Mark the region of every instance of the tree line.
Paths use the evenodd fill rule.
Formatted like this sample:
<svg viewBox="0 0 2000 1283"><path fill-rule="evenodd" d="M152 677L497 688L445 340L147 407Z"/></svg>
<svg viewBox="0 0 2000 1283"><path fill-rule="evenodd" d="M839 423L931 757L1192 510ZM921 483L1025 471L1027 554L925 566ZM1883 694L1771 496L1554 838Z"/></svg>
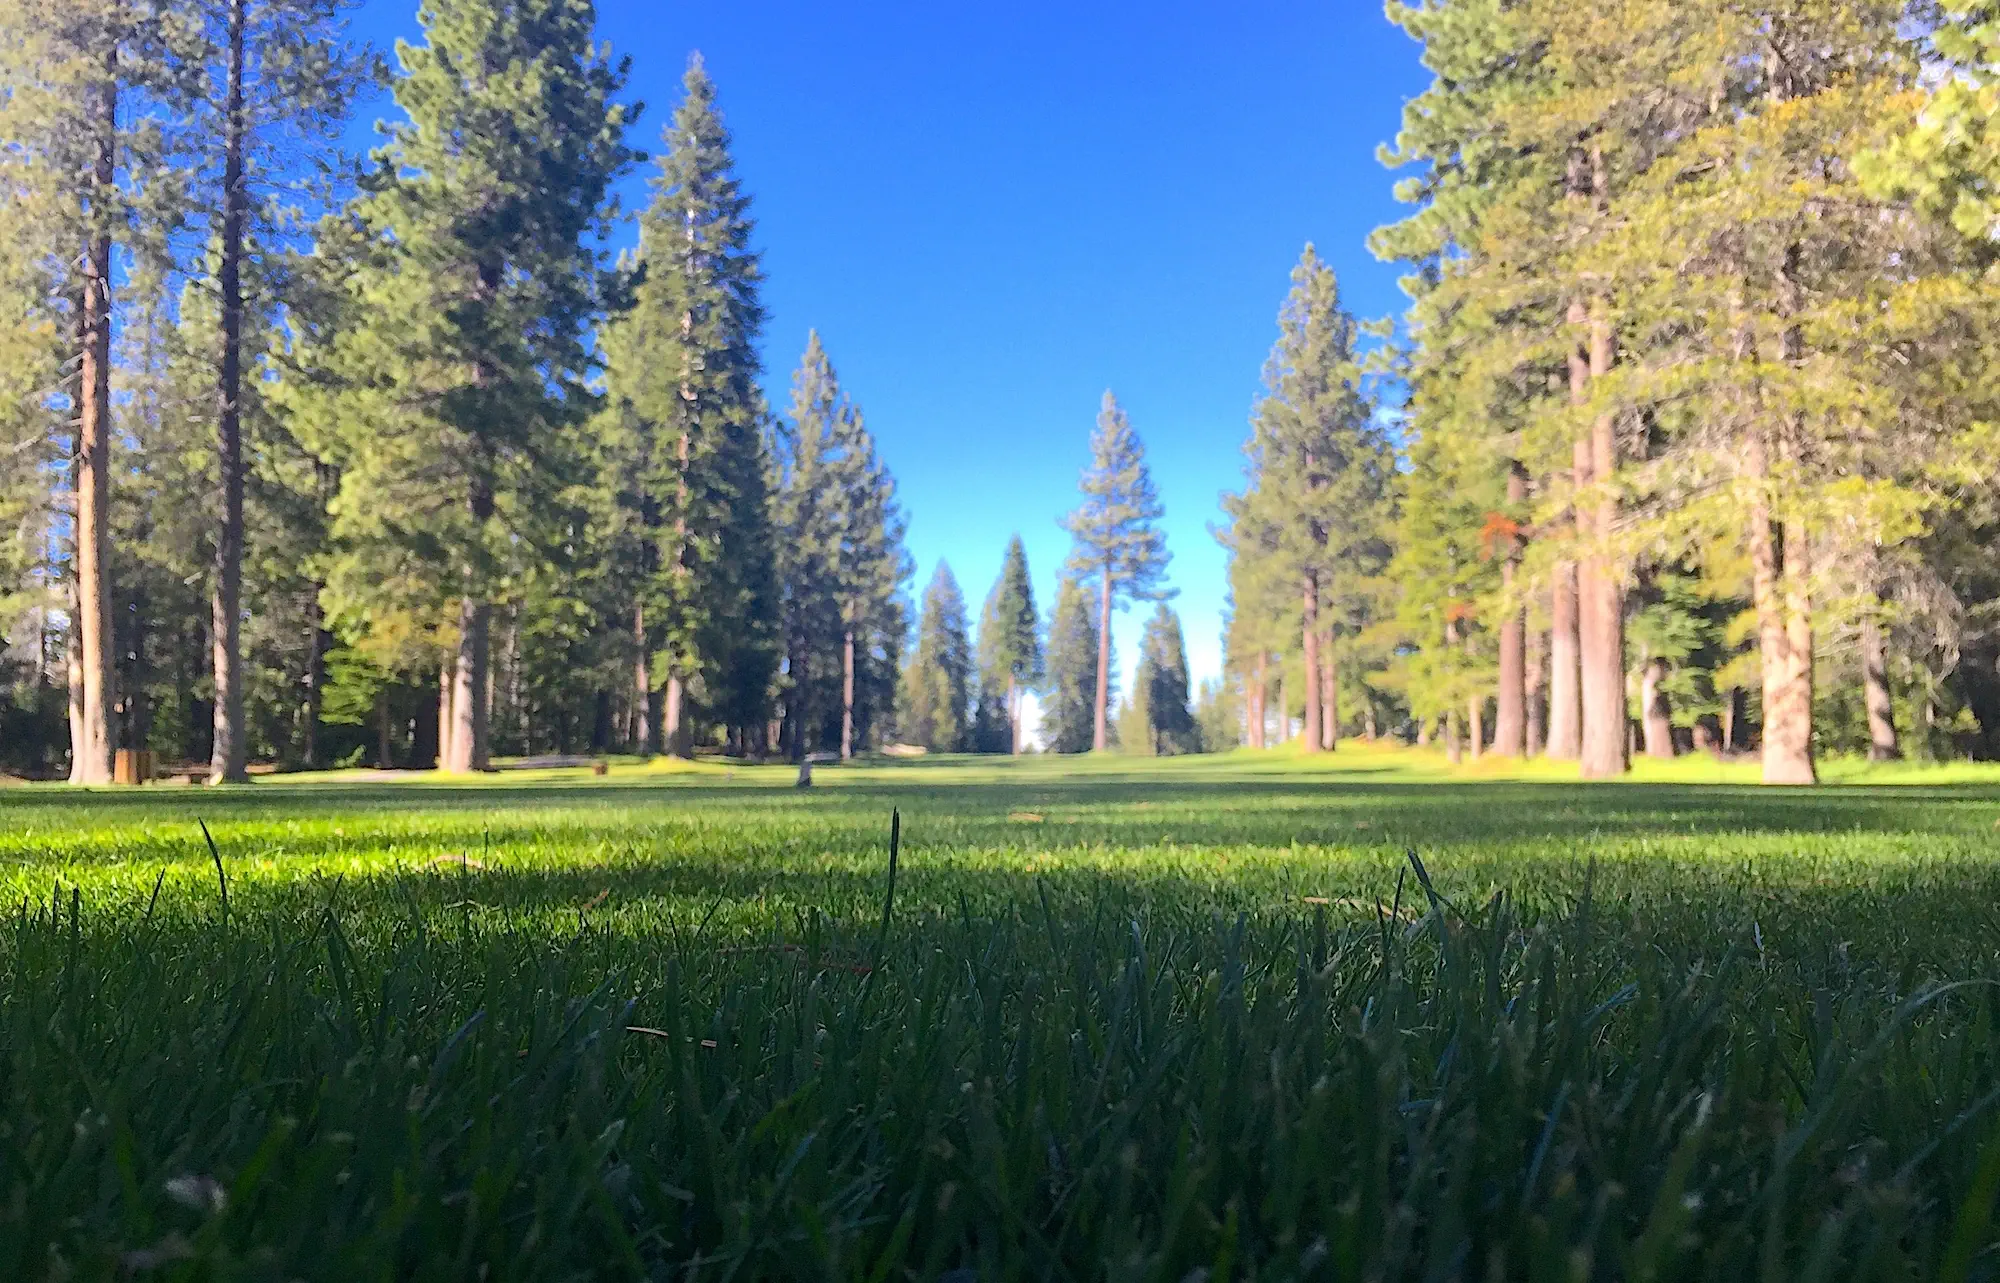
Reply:
<svg viewBox="0 0 2000 1283"><path fill-rule="evenodd" d="M1448 752L1575 759L1587 778L1624 773L1633 754L1756 750L1768 783L1811 783L1820 754L1991 756L2000 745L1993 444L1994 120L2000 31L1987 6L1851 0L1778 3L1518 0L1395 0L1388 14L1421 44L1433 84L1407 106L1387 163L1409 170L1397 189L1413 212L1372 239L1376 254L1408 264L1409 313L1396 337L1363 354L1331 272L1309 247L1295 275L1248 446L1248 484L1225 501L1232 595L1228 679L1252 744L1275 734L1330 749L1343 728L1442 743Z"/></svg>
<svg viewBox="0 0 2000 1283"><path fill-rule="evenodd" d="M1108 744L1108 619L1114 600L1158 596L1158 508L1129 430L1115 441L1076 538L1101 607L1081 650L1060 634L1047 665L1024 552L1015 540L972 647L962 598L943 565L914 620L898 486L818 334L810 334L782 414L762 392L763 275L751 211L707 70L694 58L655 157L627 145L641 109L624 94L630 69L596 41L592 6L567 0L432 0L391 63L349 36L354 0L0 0L0 138L0 345L1 629L0 766L103 783L121 747L204 764L213 781L244 779L249 761L486 770L494 755L624 750L844 757L898 740L940 749L1021 750L1027 697L1051 677L1091 689L1092 745ZM357 101L386 83L400 111L369 156L346 155L340 140ZM635 250L612 256L620 178L652 166Z"/></svg>

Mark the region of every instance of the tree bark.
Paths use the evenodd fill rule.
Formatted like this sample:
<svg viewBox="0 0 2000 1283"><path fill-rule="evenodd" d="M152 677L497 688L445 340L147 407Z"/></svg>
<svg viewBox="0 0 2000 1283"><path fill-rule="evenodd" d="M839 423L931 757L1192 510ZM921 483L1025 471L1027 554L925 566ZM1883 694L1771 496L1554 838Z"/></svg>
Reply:
<svg viewBox="0 0 2000 1283"><path fill-rule="evenodd" d="M1304 705L1302 743L1303 751L1309 754L1320 751L1323 731L1321 697L1320 644L1318 626L1319 588L1316 575L1309 572L1304 577L1302 586Z"/></svg>
<svg viewBox="0 0 2000 1283"><path fill-rule="evenodd" d="M455 723L454 704L459 656L453 651L442 660L440 671L436 768L447 771L452 769L452 740Z"/></svg>
<svg viewBox="0 0 2000 1283"><path fill-rule="evenodd" d="M69 783L83 784L87 753L85 749L87 734L84 712L83 653L80 632L80 613L78 584L74 570L74 550L72 550L72 570L67 583L70 610L66 634L65 659L71 751Z"/></svg>
<svg viewBox="0 0 2000 1283"><path fill-rule="evenodd" d="M1266 704L1268 687L1267 657L1261 652L1257 659L1253 683L1250 687L1247 703L1249 716L1247 729L1250 748L1255 749L1267 748L1267 727L1268 721Z"/></svg>
<svg viewBox="0 0 2000 1283"><path fill-rule="evenodd" d="M843 761L851 760L854 752L855 670L855 630L850 626L843 632L843 695L841 757Z"/></svg>
<svg viewBox="0 0 2000 1283"><path fill-rule="evenodd" d="M1336 654L1330 638L1324 648L1321 658L1320 673L1322 724L1320 747L1328 752L1338 748L1340 719L1339 678Z"/></svg>
<svg viewBox="0 0 2000 1283"><path fill-rule="evenodd" d="M1098 655L1094 708L1093 747L1095 751L1104 751L1108 745L1107 707L1109 666L1111 653L1110 638L1110 626L1112 583L1110 566L1106 564L1101 574Z"/></svg>
<svg viewBox="0 0 2000 1283"><path fill-rule="evenodd" d="M1525 660L1527 621L1525 605L1515 605L1502 617L1498 631L1498 685L1493 750L1501 756L1518 757L1526 756L1527 681ZM1512 602L1522 554L1522 540L1518 532L1510 534L1502 570L1503 597ZM1510 463L1506 494L1511 508L1517 511L1526 498L1527 476L1519 462Z"/></svg>
<svg viewBox="0 0 2000 1283"><path fill-rule="evenodd" d="M81 742L73 747L79 766L72 775L82 785L111 783L114 751L110 595L109 470L110 466L113 216L116 154L119 57L114 41L104 53L103 80L97 95L93 173L89 187L91 228L83 259L77 470L76 552L82 689Z"/></svg>
<svg viewBox="0 0 2000 1283"><path fill-rule="evenodd" d="M652 692L649 663L650 653L643 603L635 603L633 629L635 649L634 679L634 746L642 757L650 755L655 749L650 711Z"/></svg>
<svg viewBox="0 0 2000 1283"><path fill-rule="evenodd" d="M1454 765L1460 764L1463 759L1463 748L1459 732L1458 715L1454 712L1445 714L1442 730L1445 743L1445 751L1448 762Z"/></svg>
<svg viewBox="0 0 2000 1283"><path fill-rule="evenodd" d="M1749 523L1753 597L1758 623L1763 700L1762 777L1767 785L1809 785L1817 782L1811 743L1812 709L1812 644L1808 597L1802 584L1808 556L1802 529L1775 519L1770 505L1768 450L1761 436L1753 433L1747 453L1747 470L1753 486Z"/></svg>
<svg viewBox="0 0 2000 1283"><path fill-rule="evenodd" d="M1546 756L1556 760L1576 760L1581 754L1581 713L1579 623L1576 564L1565 560L1555 566L1551 605L1551 626L1548 651L1548 713L1546 739Z"/></svg>
<svg viewBox="0 0 2000 1283"><path fill-rule="evenodd" d="M691 759L693 755L686 717L686 693L684 679L677 673L669 677L665 693L664 707L661 719L666 741L666 751L678 757Z"/></svg>
<svg viewBox="0 0 2000 1283"><path fill-rule="evenodd" d="M1623 596L1611 550L1616 517L1616 499L1610 488L1616 469L1615 422L1610 412L1599 415L1590 431L1591 480L1598 490L1590 523L1592 542L1579 566L1579 628L1583 731L1580 764L1583 778L1610 778L1629 770L1627 751L1628 720L1625 688ZM1608 375L1613 356L1611 327L1599 304L1591 319L1589 365L1593 380Z"/></svg>
<svg viewBox="0 0 2000 1283"><path fill-rule="evenodd" d="M469 596L460 603L460 637L453 686L449 771L460 774L484 772L490 768L486 692L492 606L488 603Z"/></svg>
<svg viewBox="0 0 2000 1283"><path fill-rule="evenodd" d="M318 723L322 712L325 681L325 658L327 637L315 587L308 609L308 661L306 677L306 696L303 725L301 729L301 763L307 771L320 767L319 754Z"/></svg>
<svg viewBox="0 0 2000 1283"><path fill-rule="evenodd" d="M1546 710L1547 635L1537 628L1526 633L1524 658L1526 706L1525 711L1524 750L1529 757L1543 752L1547 737Z"/></svg>
<svg viewBox="0 0 2000 1283"><path fill-rule="evenodd" d="M241 431L243 300L241 273L248 209L244 161L247 124L244 86L247 0L230 0L228 12L228 63L224 131L223 215L220 239L219 290L221 345L218 382L218 467L221 486L221 516L216 538L211 604L215 695L210 783L230 783L247 781L241 646L241 585L244 544L244 484Z"/></svg>
<svg viewBox="0 0 2000 1283"><path fill-rule="evenodd" d="M1668 666L1664 658L1654 657L1642 669L1641 692L1642 728L1646 756L1657 759L1670 759L1675 756L1672 727L1670 701L1663 684L1668 674Z"/></svg>
<svg viewBox="0 0 2000 1283"><path fill-rule="evenodd" d="M1023 749L1022 727L1024 702L1017 678L1010 672L1007 698L1010 732L1010 755L1019 755Z"/></svg>
<svg viewBox="0 0 2000 1283"><path fill-rule="evenodd" d="M1887 678L1885 648L1879 621L1872 612L1863 616L1860 632L1864 700L1870 736L1869 760L1877 762L1897 760L1902 756L1893 713L1893 704Z"/></svg>

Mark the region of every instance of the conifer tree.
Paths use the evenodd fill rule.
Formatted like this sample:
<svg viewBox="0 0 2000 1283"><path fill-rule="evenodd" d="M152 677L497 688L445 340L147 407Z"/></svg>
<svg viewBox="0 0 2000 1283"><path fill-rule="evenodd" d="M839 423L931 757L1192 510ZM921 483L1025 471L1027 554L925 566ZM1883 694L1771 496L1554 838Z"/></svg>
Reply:
<svg viewBox="0 0 2000 1283"><path fill-rule="evenodd" d="M356 602L377 594L389 566L408 572L431 598L431 610L457 601L449 770L480 771L488 767L487 677L493 607L525 520L568 465L566 431L590 412L588 326L605 307L603 256L592 240L608 233L608 187L636 158L621 140L630 112L616 100L627 74L595 41L593 6L581 0L432 0L423 8L424 44L399 43L396 100L408 119L394 124L351 214L325 228L320 252L351 264L343 282L361 324L317 336L305 358L316 386L330 394L317 415L318 435L341 477L331 534L345 549L328 592Z"/></svg>
<svg viewBox="0 0 2000 1283"><path fill-rule="evenodd" d="M631 565L635 700L648 741L664 741L677 753L688 753L689 686L699 680L713 703L732 705L735 718L761 721L760 690L775 667L777 642L770 600L776 591L776 542L771 531L758 342L763 320L760 257L750 244L754 228L710 79L698 54L684 74L682 100L663 136L651 203L643 215L632 308L607 331L608 381L618 442L613 457L625 496L621 519L634 533L624 543ZM651 716L656 688L666 692L659 718Z"/></svg>
<svg viewBox="0 0 2000 1283"><path fill-rule="evenodd" d="M1068 572L1080 580L1093 580L1098 593L1096 688L1094 703L1093 749L1108 748L1112 608L1133 601L1163 601L1174 594L1162 585L1170 558L1158 520L1164 514L1144 459L1144 448L1111 391L1105 392L1092 441L1092 461L1079 482L1085 500L1063 522L1075 541Z"/></svg>
<svg viewBox="0 0 2000 1283"><path fill-rule="evenodd" d="M1101 648L1091 589L1066 576L1060 584L1054 609L1051 613L1041 720L1042 742L1047 751L1069 754L1089 751L1095 743Z"/></svg>
<svg viewBox="0 0 2000 1283"><path fill-rule="evenodd" d="M906 687L899 716L903 739L936 752L965 752L970 741L974 668L965 600L947 564L941 561L924 595L914 650L902 676Z"/></svg>
<svg viewBox="0 0 2000 1283"><path fill-rule="evenodd" d="M283 225L297 203L280 197L285 173L309 173L326 160L354 97L375 72L374 60L346 40L347 15L357 6L355 0L210 0L203 21L200 71L194 89L195 114L213 141L200 166L213 219L213 283L218 315L214 369L214 426L219 518L215 527L210 587L215 699L210 782L244 781L246 740L242 636L246 466L244 448L245 364L254 369L263 346L253 341L269 332L264 318L280 303L270 287L277 273L260 269L259 258L282 247Z"/></svg>
<svg viewBox="0 0 2000 1283"><path fill-rule="evenodd" d="M982 697L1004 693L1004 714L1008 730L1008 752L1018 754L1022 747L1022 702L1024 693L1035 688L1044 677L1044 658L1040 628L1024 546L1018 534L1009 539L1001 571L986 600L978 633L979 667Z"/></svg>
<svg viewBox="0 0 2000 1283"><path fill-rule="evenodd" d="M1387 562L1393 451L1362 389L1362 373L1354 346L1358 328L1341 303L1335 273L1309 244L1292 275L1292 288L1280 315L1280 337L1265 368L1265 394L1255 410L1251 440L1246 446L1248 484L1243 492L1223 498L1233 529L1229 544L1237 555L1269 559L1263 575L1290 584L1289 605L1279 617L1297 631L1304 700L1304 744L1309 752L1334 743L1337 719L1337 646L1366 626L1369 586Z"/></svg>
<svg viewBox="0 0 2000 1283"><path fill-rule="evenodd" d="M1190 678L1180 617L1164 603L1160 603L1147 623L1141 646L1141 662L1134 690L1144 694L1146 736L1152 756L1179 755L1197 750L1196 724L1190 705Z"/></svg>

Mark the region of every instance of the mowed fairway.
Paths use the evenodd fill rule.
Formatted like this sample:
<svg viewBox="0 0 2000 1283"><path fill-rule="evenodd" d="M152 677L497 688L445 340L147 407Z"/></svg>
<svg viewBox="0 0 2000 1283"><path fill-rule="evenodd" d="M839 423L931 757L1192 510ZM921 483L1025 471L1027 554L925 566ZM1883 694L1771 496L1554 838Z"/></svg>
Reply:
<svg viewBox="0 0 2000 1283"><path fill-rule="evenodd" d="M16 789L0 795L0 878L15 907L0 941L0 1277L275 1279L677 1277L1008 1278L1993 1278L2000 1133L2000 772L1851 771L1816 792L1770 793L1703 759L1616 786L1450 773L1428 756L1346 748L1324 764L1256 754L1171 760L982 759L823 769L807 794L781 769L668 766L500 775L475 784L304 777L229 791ZM904 824L892 901L887 862L892 810Z"/></svg>

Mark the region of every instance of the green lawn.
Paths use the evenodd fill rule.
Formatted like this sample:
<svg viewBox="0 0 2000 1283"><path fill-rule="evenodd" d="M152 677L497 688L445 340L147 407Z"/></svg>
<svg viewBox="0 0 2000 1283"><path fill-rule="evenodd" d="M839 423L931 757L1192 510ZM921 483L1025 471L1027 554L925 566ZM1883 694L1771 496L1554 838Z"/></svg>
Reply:
<svg viewBox="0 0 2000 1283"><path fill-rule="evenodd" d="M16 788L0 794L0 881L18 906L0 941L0 1278L398 1279L634 1277L1269 1278L1992 1278L2000 1267L2000 769L1835 766L1819 791L1759 791L1752 767L1689 759L1588 788L1550 766L1449 768L1426 754L1348 747L1325 763L1266 753L1148 763L1119 759L934 760L819 770L814 791L794 792L789 770L625 763L601 780L584 771L512 772L470 783L335 775L270 779L241 790ZM904 824L892 905L887 877L890 815Z"/></svg>

